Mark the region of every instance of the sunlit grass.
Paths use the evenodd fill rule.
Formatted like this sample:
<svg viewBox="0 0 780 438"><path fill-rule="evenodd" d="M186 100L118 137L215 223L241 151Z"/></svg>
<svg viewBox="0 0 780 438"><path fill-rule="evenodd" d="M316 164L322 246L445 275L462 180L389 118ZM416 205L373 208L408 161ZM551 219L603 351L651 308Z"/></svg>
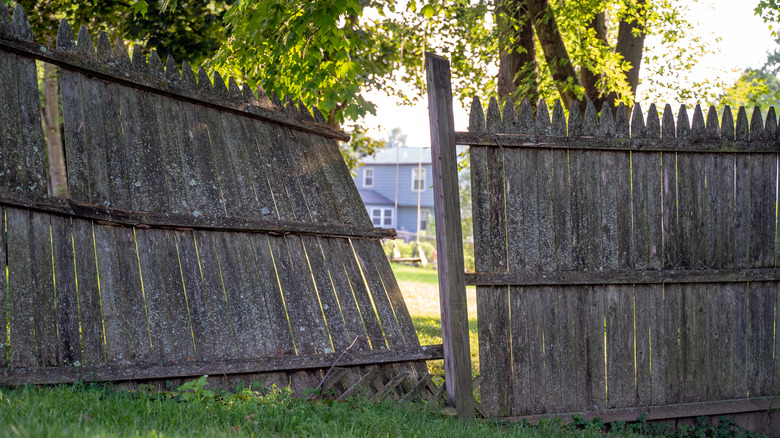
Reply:
<svg viewBox="0 0 780 438"><path fill-rule="evenodd" d="M425 345L442 343L438 280L438 276L435 270L400 264L391 264L416 330L421 344ZM475 376L479 374L479 361L477 329L476 295L474 286L466 288L468 307L470 344L472 363L472 374ZM430 372L442 377L444 373L442 361L433 361L429 363Z"/></svg>

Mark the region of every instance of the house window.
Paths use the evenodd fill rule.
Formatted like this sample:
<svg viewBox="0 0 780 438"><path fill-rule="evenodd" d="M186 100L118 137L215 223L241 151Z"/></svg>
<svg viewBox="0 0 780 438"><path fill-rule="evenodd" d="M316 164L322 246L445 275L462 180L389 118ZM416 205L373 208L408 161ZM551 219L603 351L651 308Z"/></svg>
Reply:
<svg viewBox="0 0 780 438"><path fill-rule="evenodd" d="M412 191L425 191L425 168L412 168Z"/></svg>
<svg viewBox="0 0 780 438"><path fill-rule="evenodd" d="M368 188L373 187L374 173L374 169L372 168L366 168L364 169L363 178L363 187L364 187Z"/></svg>
<svg viewBox="0 0 780 438"><path fill-rule="evenodd" d="M420 218L419 231L423 231L427 230L427 225L429 221L430 213L431 212L427 209L421 209L420 214Z"/></svg>
<svg viewBox="0 0 780 438"><path fill-rule="evenodd" d="M393 209L389 208L371 208L371 216L373 225L379 227L393 227Z"/></svg>

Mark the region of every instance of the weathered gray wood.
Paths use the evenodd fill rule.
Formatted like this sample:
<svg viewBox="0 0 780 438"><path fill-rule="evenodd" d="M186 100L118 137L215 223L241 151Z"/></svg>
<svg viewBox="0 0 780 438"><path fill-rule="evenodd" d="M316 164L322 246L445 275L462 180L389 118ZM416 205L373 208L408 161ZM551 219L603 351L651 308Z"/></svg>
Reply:
<svg viewBox="0 0 780 438"><path fill-rule="evenodd" d="M734 326L734 342L733 346L734 362L733 386L734 390L733 394L733 398L740 398L748 396L747 374L747 358L748 338L747 333L748 303L748 299L750 284L743 284L741 285L735 285L735 309L733 314Z"/></svg>
<svg viewBox="0 0 780 438"><path fill-rule="evenodd" d="M607 409L607 387L605 329L606 314L605 309L605 288L601 286L595 286L586 298L587 308L587 335L589 374L587 381L589 402L588 406L592 406L596 409Z"/></svg>
<svg viewBox="0 0 780 438"><path fill-rule="evenodd" d="M575 266L572 255L572 213L569 207L571 195L568 152L564 150L553 150L552 155L552 171L553 197L552 201L553 219L553 243L555 250L555 263L551 265L559 270L571 270Z"/></svg>
<svg viewBox="0 0 780 438"><path fill-rule="evenodd" d="M521 104L520 108L520 112L518 116L518 120L519 130L520 133L530 135L534 133L534 122L533 111L531 107L530 103L527 98L524 98ZM471 119L470 118L469 127L469 132L482 132L482 130L478 131L474 131L474 130L470 128L476 124L471 123Z"/></svg>
<svg viewBox="0 0 780 438"><path fill-rule="evenodd" d="M537 362L540 357L539 353L532 350L531 346L536 344L534 337L536 328L529 325L532 314L535 310L529 304L531 295L521 288L516 288L509 293L510 308L512 312L511 325L511 354L516 359L511 362L512 379L511 410L511 415L522 415L534 412L535 407L530 403L533 396L532 387L534 379L531 374L531 364ZM481 367L481 372L487 371L486 367ZM486 390L482 400L489 395ZM486 348L493 348L488 344Z"/></svg>
<svg viewBox="0 0 780 438"><path fill-rule="evenodd" d="M19 163L23 165L25 170L24 185L19 188L25 191L45 195L47 190L46 144L42 128L39 92L36 66L34 60L18 57L17 62L17 67L19 71L17 87L19 95L20 112L21 120L16 123L21 123L21 150L22 158Z"/></svg>
<svg viewBox="0 0 780 438"><path fill-rule="evenodd" d="M776 283L769 283L757 282L750 285L748 294L747 337L747 388L750 396L756 396L771 395L772 391L773 367L773 359L772 354L773 348L774 310L776 299Z"/></svg>
<svg viewBox="0 0 780 438"><path fill-rule="evenodd" d="M552 116L552 124L551 135L556 136L567 136L567 131L566 120L564 114L562 106L559 100L556 100L554 106Z"/></svg>
<svg viewBox="0 0 780 438"><path fill-rule="evenodd" d="M661 127L657 109L654 103L649 106L646 125L646 136L653 139L657 141L657 140L661 135Z"/></svg>
<svg viewBox="0 0 780 438"><path fill-rule="evenodd" d="M631 138L628 116L628 110L623 102L620 102L615 112L615 133L617 138Z"/></svg>
<svg viewBox="0 0 780 438"><path fill-rule="evenodd" d="M548 109L546 103L544 99L540 99L537 105L535 122L534 129L536 135L551 135L551 128L550 117Z"/></svg>
<svg viewBox="0 0 780 438"><path fill-rule="evenodd" d="M665 285L660 285L648 287L643 285L636 285L634 290L647 295L644 302L645 308L637 309L646 314L649 325L648 356L650 360L650 367L648 371L650 380L650 405L660 405L665 403L667 391L666 371L669 366L668 355L666 347L668 340L672 338L676 341L676 332L672 333L667 331L665 307L666 301Z"/></svg>
<svg viewBox="0 0 780 438"><path fill-rule="evenodd" d="M628 269L633 266L636 255L632 251L633 221L631 185L631 155L624 152L602 154L602 171L609 176L603 183L602 194L602 223L605 230L602 236L602 241L605 248L604 269Z"/></svg>
<svg viewBox="0 0 780 438"><path fill-rule="evenodd" d="M553 271L555 261L556 263L554 248L555 239L554 228L554 187L552 175L553 175L553 150L540 150L537 157L537 197L539 232L539 250L540 254L539 259L540 268L545 271ZM478 271L481 271L480 267L476 265L477 260L475 259L475 266ZM472 190L472 204L474 203Z"/></svg>
<svg viewBox="0 0 780 438"><path fill-rule="evenodd" d="M226 296L226 290L222 278L222 273L213 233L201 231L194 231L194 238L201 277L204 283L206 305L208 306L212 328L215 332L215 348L213 355L219 359L235 359L239 357L235 331ZM291 354L295 351L293 347L283 352L277 354ZM283 338L284 333L278 333L279 338Z"/></svg>
<svg viewBox="0 0 780 438"><path fill-rule="evenodd" d="M706 401L708 394L709 366L707 359L707 351L709 347L709 340L707 330L707 311L706 296L702 287L698 285L683 285L682 290L682 323L680 337L681 353L683 357L682 366L681 402L689 402Z"/></svg>
<svg viewBox="0 0 780 438"><path fill-rule="evenodd" d="M98 275L92 222L87 220L73 219L73 241L76 275L79 281L77 286L79 313L79 322L83 352L82 366L95 366L106 362L106 353L103 320L98 282Z"/></svg>
<svg viewBox="0 0 780 438"><path fill-rule="evenodd" d="M749 140L749 130L747 117L746 112L744 106L740 106L737 116L735 134L735 138L737 141L742 140L744 141ZM724 120L724 125L726 124ZM725 118L725 112L724 115Z"/></svg>
<svg viewBox="0 0 780 438"><path fill-rule="evenodd" d="M29 231L32 226L32 214L22 210L12 209L5 209L6 219L8 258L8 284L10 319L10 338L11 356L10 363L12 367L34 367L38 365L34 335L35 321L35 291L32 286L32 270L31 237Z"/></svg>
<svg viewBox="0 0 780 438"><path fill-rule="evenodd" d="M635 285L634 290L634 305L633 309L634 329L634 341L635 345L634 356L636 387L636 404L646 406L652 405L651 347L650 343L652 335L652 328L655 323L654 319L652 295L653 290L660 286Z"/></svg>
<svg viewBox="0 0 780 438"><path fill-rule="evenodd" d="M755 141L761 141L765 139L765 135L762 116L760 107L755 106L752 113L750 127L750 140Z"/></svg>
<svg viewBox="0 0 780 438"><path fill-rule="evenodd" d="M778 126L777 123L777 119L774 107L770 107L767 112L766 120L764 128L765 130L765 140L775 140L777 137L777 130Z"/></svg>
<svg viewBox="0 0 780 438"><path fill-rule="evenodd" d="M691 127L686 107L683 103L680 107L677 118L677 125L676 136L679 138L687 138L691 136Z"/></svg>
<svg viewBox="0 0 780 438"><path fill-rule="evenodd" d="M659 371L659 376L665 384L664 403L679 403L683 394L684 375L683 370L683 364L686 359L681 348L683 329L683 293L681 285L671 284L664 287L663 311L664 317L664 332L666 336L661 340L666 360L664 364L663 375Z"/></svg>
<svg viewBox="0 0 780 438"><path fill-rule="evenodd" d="M714 106L711 105L708 110L707 114L706 125L706 139L719 139L721 134L721 130L719 126L717 111Z"/></svg>
<svg viewBox="0 0 780 438"><path fill-rule="evenodd" d="M666 104L663 111L662 122L662 126L661 137L665 139L668 138L673 138L677 137L675 123L670 104Z"/></svg>
<svg viewBox="0 0 780 438"><path fill-rule="evenodd" d="M12 23L14 36L19 39L29 41L33 39L33 35L29 21L22 5L17 3L13 12Z"/></svg>
<svg viewBox="0 0 780 438"><path fill-rule="evenodd" d="M507 188L509 194L515 195L513 188L520 189L521 204L523 219L521 229L521 235L515 238L522 240L522 247L520 242L509 247L510 269L514 270L515 266L519 268L523 266L530 271L537 271L541 269L540 247L540 213L538 201L538 177L537 173L539 161L539 155L546 152L535 150L530 150L522 152L505 151L506 162L512 165L520 164L522 168L520 172L508 171L507 175L509 184ZM523 265L515 265L519 260L518 250L523 250L524 261ZM517 181L518 177L522 180Z"/></svg>
<svg viewBox="0 0 780 438"><path fill-rule="evenodd" d="M723 111L721 126L721 130L720 134L722 139L727 140L735 140L735 134L734 123L732 113L730 107L726 105Z"/></svg>
<svg viewBox="0 0 780 438"><path fill-rule="evenodd" d="M442 345L427 345L415 350L388 350L357 352L351 355L345 355L338 360L341 353L289 356L279 356L238 360L223 360L210 362L155 364L145 364L122 366L50 368L26 368L12 369L0 379L1 386L48 383L61 383L123 380L129 378L139 380L161 378L173 376L194 377L205 375L261 373L300 370L329 369L334 363L340 366L352 366L369 364L405 362L409 360L440 360L443 356Z"/></svg>
<svg viewBox="0 0 780 438"><path fill-rule="evenodd" d="M598 114L592 101L588 101L584 115L582 135L587 136L594 136L599 129L599 125Z"/></svg>
<svg viewBox="0 0 780 438"><path fill-rule="evenodd" d="M569 107L568 132L568 136L578 136L582 135L583 125L583 120L582 115L580 111L578 103L573 100Z"/></svg>
<svg viewBox="0 0 780 438"><path fill-rule="evenodd" d="M607 406L612 407L627 407L633 405L636 401L634 350L634 286L605 286L606 338Z"/></svg>
<svg viewBox="0 0 780 438"><path fill-rule="evenodd" d="M776 153L776 147L771 142L763 141L759 142L744 140L737 141L719 140L695 140L691 138L664 138L659 140L652 138L636 138L626 139L599 137L583 137L543 136L516 134L456 132L455 136L457 144L495 148L536 148L626 151L661 152L708 152L720 154L725 153Z"/></svg>
<svg viewBox="0 0 780 438"><path fill-rule="evenodd" d="M707 129L706 128L703 113L700 105L698 104L694 107L694 112L691 125L691 131L690 135L692 139L698 140L702 140L705 138Z"/></svg>
<svg viewBox="0 0 780 438"><path fill-rule="evenodd" d="M98 226L93 228L95 243L95 254L99 279L100 307L102 311L107 357L109 363L126 365L130 363L129 355L131 336L126 327L127 322L125 316L129 309L124 287L120 278L120 262L118 258L119 249L115 234L116 229L112 227Z"/></svg>
<svg viewBox="0 0 780 438"><path fill-rule="evenodd" d="M2 173L2 185L13 191L21 184L22 175L20 171L25 169L26 163L22 161L22 154L20 116L20 99L17 86L18 79L17 56L0 51L0 73L2 77L0 84L0 121L0 131L2 135L0 145L0 156L3 162Z"/></svg>
<svg viewBox="0 0 780 438"><path fill-rule="evenodd" d="M634 422L639 417L644 415L647 420L659 420L664 421L687 418L694 418L700 416L708 416L729 415L744 412L752 414L770 409L774 399L770 397L758 397L754 398L744 398L733 400L723 400L698 403L687 403L683 404L673 403L648 407L635 407L615 409L580 411L575 413L585 421L590 421L597 418L606 423L617 422ZM518 422L524 421L532 424L549 416L543 415L531 415L506 418L505 421ZM561 419L564 423L573 421L571 413L559 413ZM683 427L681 420L678 425ZM691 421L688 426L694 425Z"/></svg>
<svg viewBox="0 0 780 438"><path fill-rule="evenodd" d="M526 166L526 160L533 160L535 164L528 167L527 171L534 177L533 182L534 190L536 173L535 162L535 151L524 151L510 150L503 152L503 162L506 187L506 240L512 244L506 245L507 256L506 261L506 270L526 270L526 263L534 259L538 260L538 250L537 248L534 255L528 254L534 247L538 248L538 239L536 243L527 246L524 231L539 227L535 222L537 218L535 214L524 217L525 191L524 180L528 177L523 173ZM536 203L535 195L528 203Z"/></svg>
<svg viewBox="0 0 780 438"><path fill-rule="evenodd" d="M25 231L30 232L30 253L32 273L31 283L34 307L34 325L37 362L39 366L55 366L61 363L58 334L57 319L57 308L53 277L50 216L41 214L31 214L30 229Z"/></svg>
<svg viewBox="0 0 780 438"><path fill-rule="evenodd" d="M510 98L506 98L503 105L501 120L502 118L502 126L500 132L515 133L519 132L519 126L515 110L514 102Z"/></svg>
<svg viewBox="0 0 780 438"><path fill-rule="evenodd" d="M0 347L1 349L4 345L6 349L6 355L0 354L0 366L5 368L11 365L8 362L9 358L8 353L10 346L8 343L9 335L9 328L10 314L8 314L8 288L0 288L0 303L4 304L4 306L0 306L0 319L6 321L6 325L0 330L0 336L4 336L0 342ZM0 259L7 259L7 249L5 217L5 213L3 209L0 209L0 216L3 220L2 233L0 233ZM2 271L0 274L0 281L5 282L6 280L6 271ZM2 14L4 10L0 9L0 14Z"/></svg>
<svg viewBox="0 0 780 438"><path fill-rule="evenodd" d="M587 369L582 365L587 364L587 344L584 331L586 318L586 314L582 311L585 307L585 294L590 292L590 287L569 291L564 288L557 288L557 298L560 336L557 348L561 351L560 362L560 372L561 402L558 410L568 411L576 409L580 406L588 406Z"/></svg>
<svg viewBox="0 0 780 438"><path fill-rule="evenodd" d="M451 245L452 242L461 242L457 173L457 166L449 66L447 61L432 54L426 54L429 109L434 177L434 195L443 202L436 203L435 212L437 227L437 247L440 254L445 255L438 260L439 277L445 280L440 285L443 337L445 344L445 373L448 404L454 404L461 418L468 419L473 418L473 398L471 390L471 368L468 325L468 317L463 270L463 257L461 244Z"/></svg>
<svg viewBox="0 0 780 438"><path fill-rule="evenodd" d="M480 272L466 274L466 281L468 285L496 286L501 285L525 286L564 285L635 284L686 283L738 283L756 281L776 281L780 279L780 270L773 268L759 268L755 269L707 269L703 270L685 269L677 270L673 269L657 270L653 269L640 271L630 270L608 270L587 272L571 271L543 272L521 272L499 273Z"/></svg>
<svg viewBox="0 0 780 438"><path fill-rule="evenodd" d="M9 12L6 5L3 3L0 7L0 34L7 36L9 36L13 33L12 24L9 16Z"/></svg>
<svg viewBox="0 0 780 438"><path fill-rule="evenodd" d="M599 117L599 128L595 135L599 137L610 138L615 137L616 133L615 124L611 109L603 107Z"/></svg>
<svg viewBox="0 0 780 438"><path fill-rule="evenodd" d="M661 212L662 206L662 170L661 155L657 153L634 153L632 157L632 163L633 175L632 179L633 189L633 241L634 265L635 269L660 269L663 263L662 220Z"/></svg>
<svg viewBox="0 0 780 438"><path fill-rule="evenodd" d="M0 204L78 218L93 219L114 225L133 226L141 228L158 228L169 229L188 228L219 231L238 231L275 234L299 234L321 236L344 237L377 239L395 236L395 231L391 229L374 228L357 225L329 223L319 223L308 221L248 218L229 218L200 215L182 215L132 211L75 202L64 198L55 198L21 194L0 190Z"/></svg>
<svg viewBox="0 0 780 438"><path fill-rule="evenodd" d="M631 138L643 138L647 136L647 131L645 125L643 113L641 109L641 105L638 103L634 103L632 110L630 132ZM648 125L651 116L649 111L648 116ZM651 110L655 111L655 108L651 106ZM657 117L657 111L655 115Z"/></svg>

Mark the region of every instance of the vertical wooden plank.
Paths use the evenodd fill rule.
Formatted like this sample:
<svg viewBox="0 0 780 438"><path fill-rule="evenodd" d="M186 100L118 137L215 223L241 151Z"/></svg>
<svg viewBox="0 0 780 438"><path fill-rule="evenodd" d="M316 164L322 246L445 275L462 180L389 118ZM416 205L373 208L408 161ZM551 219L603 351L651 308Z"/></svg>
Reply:
<svg viewBox="0 0 780 438"><path fill-rule="evenodd" d="M321 239L323 254L330 276L333 283L340 309L350 341L351 342L355 341L355 349L359 351L369 349L368 335L354 294L344 266L344 262L339 258L339 249L343 244L337 244L336 239Z"/></svg>
<svg viewBox="0 0 780 438"><path fill-rule="evenodd" d="M155 241L157 265L152 269L156 269L161 273L162 287L160 291L164 296L164 300L167 304L167 313L171 335L174 361L183 362L193 361L197 359L190 318L190 311L185 289L182 283L181 269L173 232L169 230L147 230L151 232L149 238Z"/></svg>
<svg viewBox="0 0 780 438"><path fill-rule="evenodd" d="M214 355L219 358L233 359L238 357L237 343L232 319L226 297L225 290L222 280L222 275L212 232L205 231L194 231L194 238L200 270L200 275L204 285L205 302L208 307L216 338ZM291 349L288 353L292 354L295 350Z"/></svg>
<svg viewBox="0 0 780 438"><path fill-rule="evenodd" d="M669 333L666 318L674 316L666 314L667 296L664 284L647 287L636 285L636 289L644 288L648 297L645 303L648 307L644 311L648 313L650 322L649 331L650 382L651 388L651 405L661 405L666 403L668 386L667 377L667 371L670 367L669 358L669 352L667 351L668 339L673 336L676 342L676 332ZM676 385L676 381L671 384Z"/></svg>
<svg viewBox="0 0 780 438"><path fill-rule="evenodd" d="M241 235L230 233L214 233L214 240L220 267L227 305L232 319L238 349L239 357L257 357L272 350L271 341L265 335L270 332L271 327L266 315L264 306L256 301L254 287L256 283L249 275L244 259L251 255Z"/></svg>
<svg viewBox="0 0 780 438"><path fill-rule="evenodd" d="M561 412L562 398L561 375L563 349L561 348L562 338L561 327L562 323L558 298L558 287L541 287L541 294L543 309L543 324L545 388L546 392L545 407L547 412Z"/></svg>
<svg viewBox="0 0 780 438"><path fill-rule="evenodd" d="M587 338L588 350L588 367L589 405L596 409L607 409L607 379L605 326L606 310L605 304L606 292L604 286L594 286L587 298L588 326Z"/></svg>
<svg viewBox="0 0 780 438"><path fill-rule="evenodd" d="M631 219L630 200L630 183L629 156L625 153L604 151L600 154L600 162L598 173L601 196L599 200L601 215L598 233L591 238L600 239L603 250L603 259L600 265L606 270L625 269L629 264L631 259L630 232Z"/></svg>
<svg viewBox="0 0 780 438"><path fill-rule="evenodd" d="M474 412L471 384L471 374L467 306L465 292L465 276L463 272L462 242L457 184L457 163L454 139L454 122L452 110L452 98L448 61L426 52L429 111L431 131L432 158L434 173L434 195L440 202L435 203L435 215L437 226L437 247L440 255L438 264L440 283L440 296L442 316L443 340L445 347L445 375L448 404L455 405L461 418L468 419L473 418Z"/></svg>
<svg viewBox="0 0 780 438"><path fill-rule="evenodd" d="M106 348L108 362L114 364L130 364L128 337L124 322L129 306L126 299L120 277L120 266L117 256L118 250L115 235L116 228L105 226L95 226L93 230L94 234L99 281L100 300L103 317Z"/></svg>
<svg viewBox="0 0 780 438"><path fill-rule="evenodd" d="M213 157L209 132L204 110L194 105L181 103L178 114L181 119L184 142L181 149L182 173L189 176L186 185L189 205L193 213L219 215L225 215L218 177L215 167L216 163Z"/></svg>
<svg viewBox="0 0 780 438"><path fill-rule="evenodd" d="M681 402L697 402L707 400L709 373L707 359L707 354L709 338L707 332L707 315L706 302L703 298L704 293L701 289L705 286L694 284L686 284L681 286L682 292L682 324L680 336L681 353L683 362L682 375Z"/></svg>
<svg viewBox="0 0 780 438"><path fill-rule="evenodd" d="M258 234L248 236L253 245L256 267L256 280L263 288L263 296L268 319L271 326L271 333L263 335L271 335L273 339L271 339L276 354L290 354L295 351L287 313L285 309L282 293L279 287L279 282L269 244L267 235Z"/></svg>
<svg viewBox="0 0 780 438"><path fill-rule="evenodd" d="M0 89L0 116L3 120L0 124L0 158L2 162L0 169L2 173L2 186L12 189L18 185L20 175L17 166L19 151L21 151L21 131L19 109L20 108L18 91L16 86L18 73L15 67L16 56L6 52L0 52Z"/></svg>
<svg viewBox="0 0 780 438"><path fill-rule="evenodd" d="M661 158L659 153L632 153L633 182L632 197L633 202L634 238L635 257L634 262L635 269L661 269L662 246L661 229L662 224L661 209L662 198L661 194L662 176Z"/></svg>
<svg viewBox="0 0 780 438"><path fill-rule="evenodd" d="M60 73L61 100L64 134L63 140L66 151L69 196L79 202L90 202L89 169L86 152L87 143L86 130L78 128L85 126L86 120L81 93L81 79L79 74L63 69Z"/></svg>
<svg viewBox="0 0 780 438"><path fill-rule="evenodd" d="M574 264L572 258L572 217L570 207L569 166L568 150L563 150L555 149L552 154L553 174L553 186L554 244L556 260L553 266L557 266L557 270L565 271L574 269Z"/></svg>
<svg viewBox="0 0 780 438"><path fill-rule="evenodd" d="M524 288L521 303L528 310L524 315L524 319L517 322L519 325L524 323L528 334L528 356L524 359L528 362L529 376L529 385L528 392L522 395L520 400L516 399L515 403L528 412L537 414L547 412L546 408L549 404L547 400L549 393L547 389L547 375L545 371L545 357L544 314L547 304L544 300L541 288L537 287Z"/></svg>
<svg viewBox="0 0 780 438"><path fill-rule="evenodd" d="M633 307L634 289L633 285L624 285L618 286L608 285L605 289L607 359L606 364L607 382L608 392L607 399L609 407L625 407L632 406L636 401L636 392L634 368L634 318Z"/></svg>
<svg viewBox="0 0 780 438"><path fill-rule="evenodd" d="M82 106L84 114L84 123L80 127L84 132L85 142L83 151L75 150L74 153L84 153L84 157L75 158L76 162L86 161L89 189L90 202L99 205L111 205L111 177L109 159L117 159L121 156L109 157L109 136L112 141L116 140L116 130L122 126L111 126L119 120L111 118L117 110L113 108L106 108L114 102L109 99L104 100L104 94L109 94L106 83L88 78L80 74L76 74L75 79L79 83L81 90ZM104 114L108 115L108 124L104 118ZM73 73L63 71L63 74L74 75Z"/></svg>
<svg viewBox="0 0 780 438"><path fill-rule="evenodd" d="M153 351L153 360L158 363L169 363L176 360L175 351L173 342L168 300L165 291L163 276L163 269L157 256L157 240L159 230L138 230L136 236L138 252L138 261L143 281L150 343ZM103 277L101 267L101 283Z"/></svg>
<svg viewBox="0 0 780 438"><path fill-rule="evenodd" d="M734 349L738 327L735 323L737 318L734 317L737 307L735 301L735 284L728 283L719 285L721 293L709 300L709 313L711 320L711 333L712 341L710 345L711 364L713 365L713 385L711 389L711 399L726 399L735 398L734 375L736 370Z"/></svg>
<svg viewBox="0 0 780 438"><path fill-rule="evenodd" d="M682 402L684 392L684 376L683 363L686 359L681 345L684 328L683 310L683 287L678 284L667 284L664 289L664 328L665 336L663 340L665 345L666 367L664 376L665 386L666 403L672 404Z"/></svg>
<svg viewBox="0 0 780 438"><path fill-rule="evenodd" d="M47 195L47 180L48 170L46 164L46 145L42 128L38 81L35 59L18 57L17 66L19 70L18 83L18 89L20 101L20 106L23 161L26 173L24 186L20 188L24 191L42 195Z"/></svg>
<svg viewBox="0 0 780 438"><path fill-rule="evenodd" d="M216 360L221 357L217 355L218 347L221 341L218 331L218 325L223 325L222 322L217 322L213 319L208 305L206 284L201 274L193 233L186 231L178 231L174 233L179 265L180 266L183 286L186 293L192 330L196 353L199 360Z"/></svg>
<svg viewBox="0 0 780 438"><path fill-rule="evenodd" d="M30 212L31 218L31 227L27 230L30 234L31 246L30 250L32 274L31 285L34 303L34 326L37 351L37 361L39 366L56 366L60 364L61 360L59 349L57 308L53 280L52 251L51 242L50 215L36 212Z"/></svg>
<svg viewBox="0 0 780 438"><path fill-rule="evenodd" d="M10 310L10 317L11 367L32 367L37 366L36 348L34 334L35 325L34 308L35 291L32 287L32 270L31 237L29 232L32 226L32 218L29 212L22 210L6 208L8 259L8 275Z"/></svg>
<svg viewBox="0 0 780 438"><path fill-rule="evenodd" d="M579 410L589 409L587 379L587 344L585 336L586 298L593 291L591 286L558 287L558 310L560 321L560 333L559 348L561 352L560 382L561 394L561 412L573 412Z"/></svg>
<svg viewBox="0 0 780 438"><path fill-rule="evenodd" d="M512 397L511 416L526 415L534 412L534 406L531 402L533 395L532 387L534 379L531 375L531 363L542 355L532 350L531 346L533 342L532 338L535 334L534 327L529 327L530 313L535 310L529 305L530 298L526 288L520 287L509 287L510 308L512 313L511 324L512 341L511 346L513 359L511 364L512 368Z"/></svg>
<svg viewBox="0 0 780 438"><path fill-rule="evenodd" d="M747 352L747 372L748 396L751 397L767 395L771 394L773 371L774 319L774 305L776 298L776 285L771 282L756 282L750 284L748 295L747 336L748 347Z"/></svg>
<svg viewBox="0 0 780 438"><path fill-rule="evenodd" d="M735 295L733 321L734 332L733 355L734 359L733 388L732 398L742 398L748 396L748 385L747 381L748 363L747 359L748 345L748 303L750 283L737 283L735 286Z"/></svg>
<svg viewBox="0 0 780 438"><path fill-rule="evenodd" d="M522 201L523 221L519 238L524 239L525 259L525 266L530 271L541 271L540 244L540 230L537 177L538 161L538 156L545 152L532 149L525 151L513 151L509 154L511 162L518 162L522 164L522 169L519 175L522 179L520 183L522 187ZM510 246L510 255L515 252ZM518 176L513 173L513 177Z"/></svg>
<svg viewBox="0 0 780 438"><path fill-rule="evenodd" d="M97 261L92 222L79 219L73 219L73 248L75 259L75 268L78 281L77 286L79 313L79 324L81 332L83 355L82 366L94 366L106 362L106 351L103 320L98 282Z"/></svg>
<svg viewBox="0 0 780 438"><path fill-rule="evenodd" d="M635 348L633 352L635 368L636 392L636 403L641 406L647 406L652 405L651 347L652 328L655 324L653 309L653 289L660 285L634 285L634 303L633 310Z"/></svg>

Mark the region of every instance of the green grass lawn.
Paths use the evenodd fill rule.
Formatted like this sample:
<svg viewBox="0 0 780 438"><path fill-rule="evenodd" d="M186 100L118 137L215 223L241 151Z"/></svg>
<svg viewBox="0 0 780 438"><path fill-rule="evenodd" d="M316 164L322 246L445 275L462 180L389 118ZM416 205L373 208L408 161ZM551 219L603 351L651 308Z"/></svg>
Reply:
<svg viewBox="0 0 780 438"><path fill-rule="evenodd" d="M441 321L439 300L438 277L436 270L400 264L392 264L392 267L407 306L418 334L418 337L422 345L442 343L441 332ZM477 328L476 294L474 287L467 287L467 295L470 335L470 343L472 363L472 374L475 376L479 374L479 362ZM432 373L443 376L443 361L434 361L429 363L429 367Z"/></svg>

